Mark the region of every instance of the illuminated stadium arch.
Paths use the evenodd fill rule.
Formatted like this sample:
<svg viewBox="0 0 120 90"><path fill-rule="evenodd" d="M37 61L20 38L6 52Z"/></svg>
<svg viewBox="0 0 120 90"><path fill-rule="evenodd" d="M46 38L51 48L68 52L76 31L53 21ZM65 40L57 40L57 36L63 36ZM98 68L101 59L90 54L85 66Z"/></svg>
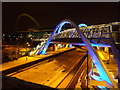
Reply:
<svg viewBox="0 0 120 90"><path fill-rule="evenodd" d="M27 17L33 21L38 27L38 28L42 28L41 27L39 24L33 17L26 13L24 13L20 14L17 18L16 23L16 26L17 28L17 24L19 21L23 16Z"/></svg>

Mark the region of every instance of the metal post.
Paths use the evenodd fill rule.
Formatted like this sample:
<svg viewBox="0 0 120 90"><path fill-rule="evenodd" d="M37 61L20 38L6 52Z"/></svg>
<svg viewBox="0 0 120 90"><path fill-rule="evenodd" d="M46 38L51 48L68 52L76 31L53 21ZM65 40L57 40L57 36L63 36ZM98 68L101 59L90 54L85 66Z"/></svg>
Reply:
<svg viewBox="0 0 120 90"><path fill-rule="evenodd" d="M26 45L26 54L27 52L27 43ZM27 35L26 37L26 43L27 41ZM26 56L26 60L27 62L27 58Z"/></svg>
<svg viewBox="0 0 120 90"><path fill-rule="evenodd" d="M88 49L87 52L87 90L88 88L88 72L89 74L88 68L89 70L88 61L89 61L88 56Z"/></svg>

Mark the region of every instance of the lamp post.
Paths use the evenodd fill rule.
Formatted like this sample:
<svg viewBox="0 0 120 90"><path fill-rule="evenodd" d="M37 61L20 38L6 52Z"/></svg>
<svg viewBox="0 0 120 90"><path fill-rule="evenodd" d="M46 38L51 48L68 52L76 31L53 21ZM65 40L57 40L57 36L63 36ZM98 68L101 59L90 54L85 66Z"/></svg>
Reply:
<svg viewBox="0 0 120 90"><path fill-rule="evenodd" d="M26 55L27 53L27 34L26 36ZM26 57L26 62L27 60L27 55Z"/></svg>

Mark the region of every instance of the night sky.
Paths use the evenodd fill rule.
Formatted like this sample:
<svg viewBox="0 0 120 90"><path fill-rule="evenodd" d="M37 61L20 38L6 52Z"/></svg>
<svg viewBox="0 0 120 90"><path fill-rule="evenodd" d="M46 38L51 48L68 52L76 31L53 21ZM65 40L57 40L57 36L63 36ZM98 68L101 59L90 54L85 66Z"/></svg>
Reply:
<svg viewBox="0 0 120 90"><path fill-rule="evenodd" d="M24 30L33 28L38 29L40 29L27 17L23 17L16 23L17 18L20 14L25 13L29 14L31 16L40 24L41 28L52 28L54 29L57 24L64 19L69 19L76 23L76 24L85 23L88 25L99 24L107 23L112 22L120 21L119 17L120 15L119 5L120 3L116 2L101 2L103 3L97 2L96 3L90 2L69 2L56 2L58 3L52 2L14 2L3 2L2 5L2 32L5 33L13 33L17 30Z"/></svg>

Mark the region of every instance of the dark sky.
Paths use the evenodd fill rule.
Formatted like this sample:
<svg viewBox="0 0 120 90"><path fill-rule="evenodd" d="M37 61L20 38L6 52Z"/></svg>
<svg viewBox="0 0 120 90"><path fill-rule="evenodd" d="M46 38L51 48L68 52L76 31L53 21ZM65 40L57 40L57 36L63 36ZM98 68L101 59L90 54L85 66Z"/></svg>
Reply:
<svg viewBox="0 0 120 90"><path fill-rule="evenodd" d="M12 33L17 30L24 30L30 28L34 28L38 29L38 27L27 17L23 17L17 22L17 26L16 27L16 22L17 18L20 14L25 13L29 14L31 16L36 19L42 28L55 28L55 27L61 20L65 19L69 19L76 23L76 24L85 23L88 25L97 24L107 23L111 22L120 21L119 18L120 15L119 4L118 2L81 2L56 2L58 3L52 2L15 2L3 2L2 5L2 23L3 33Z"/></svg>

